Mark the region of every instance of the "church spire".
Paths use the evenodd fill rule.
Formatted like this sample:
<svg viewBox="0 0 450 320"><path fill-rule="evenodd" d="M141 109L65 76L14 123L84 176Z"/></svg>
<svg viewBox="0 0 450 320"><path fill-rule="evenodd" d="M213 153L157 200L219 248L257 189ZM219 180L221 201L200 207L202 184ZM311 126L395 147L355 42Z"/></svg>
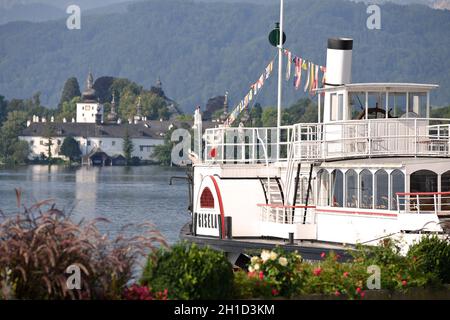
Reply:
<svg viewBox="0 0 450 320"><path fill-rule="evenodd" d="M156 82L156 88L161 89L162 89L162 83L160 78L158 75L158 78Z"/></svg>
<svg viewBox="0 0 450 320"><path fill-rule="evenodd" d="M110 112L107 117L109 122L116 122L118 118L116 108L115 96L115 92L113 92L111 104L111 108Z"/></svg>
<svg viewBox="0 0 450 320"><path fill-rule="evenodd" d="M92 89L93 87L93 76L91 71L89 68L88 78L87 76L86 85L86 89Z"/></svg>
<svg viewBox="0 0 450 320"><path fill-rule="evenodd" d="M85 89L82 94L83 103L84 102L92 102L97 101L97 98L95 89L93 88L94 84L94 79L91 71L89 68L89 72L86 81Z"/></svg>

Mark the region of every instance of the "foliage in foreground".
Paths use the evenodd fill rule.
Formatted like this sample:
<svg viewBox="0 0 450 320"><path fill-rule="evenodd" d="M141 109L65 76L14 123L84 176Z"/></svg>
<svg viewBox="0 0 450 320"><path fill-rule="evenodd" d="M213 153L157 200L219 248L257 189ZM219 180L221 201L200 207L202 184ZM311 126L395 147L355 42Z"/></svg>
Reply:
<svg viewBox="0 0 450 320"><path fill-rule="evenodd" d="M252 257L248 268L248 272L240 271L235 275L235 294L237 298L245 299L252 298L267 298L280 297L295 298L303 295L320 294L353 299L364 298L369 284L374 282L368 280L372 274L369 267L376 266L380 268L380 288L392 291L405 291L413 287L429 287L447 283L450 275L448 256L450 245L447 241L434 237L426 238L411 248L407 256L401 256L399 248L395 242L390 240L385 240L375 247L358 247L353 253L353 259L343 262L338 254L332 253L322 253L322 260L317 262L306 262L296 253L287 253L278 248L273 251L262 251L261 255Z"/></svg>
<svg viewBox="0 0 450 320"><path fill-rule="evenodd" d="M226 299L232 297L233 279L233 272L232 267L223 253L215 251L209 248L201 248L194 244L181 243L175 245L169 250L161 248L149 258L142 277L141 283L150 287L156 291L162 291L168 289L170 299L184 299L188 300L207 299Z"/></svg>
<svg viewBox="0 0 450 320"><path fill-rule="evenodd" d="M450 242L434 236L430 236L425 238L420 242L411 247L408 253L409 258L417 262L419 270L424 273L433 273L444 283L450 283Z"/></svg>
<svg viewBox="0 0 450 320"><path fill-rule="evenodd" d="M134 269L139 260L155 249L157 245L165 245L163 238L150 224L141 225L143 231L141 236L133 237L126 237L122 235L113 240L109 240L107 236L100 233L97 224L105 219L98 219L91 222L74 223L67 214L55 208L50 201L42 201L10 218L3 216L0 221L0 299L120 299L128 283L132 278ZM81 290L68 290L67 281L70 274L66 274L66 269L71 265L79 267L81 271ZM17 191L17 201L20 208L20 191Z"/></svg>

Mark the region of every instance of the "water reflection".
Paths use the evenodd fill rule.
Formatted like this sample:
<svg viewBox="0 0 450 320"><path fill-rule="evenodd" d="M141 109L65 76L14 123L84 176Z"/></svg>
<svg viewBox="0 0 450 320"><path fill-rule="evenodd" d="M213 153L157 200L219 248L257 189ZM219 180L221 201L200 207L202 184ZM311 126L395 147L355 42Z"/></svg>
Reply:
<svg viewBox="0 0 450 320"><path fill-rule="evenodd" d="M76 219L87 218L104 217L111 221L111 225L105 226L105 230L114 235L123 225L148 221L155 223L158 228L171 243L177 241L180 228L190 219L187 211L188 199L186 183L180 181L172 186L167 185L171 175L183 175L183 170L171 168L163 168L155 166L145 167L106 167L102 168L92 167L85 167L78 169L56 166L30 166L16 169L0 170L0 209L8 215L17 212L14 188L21 188L23 192L23 205L29 206L37 201L47 199L54 199L58 207L71 212Z"/></svg>

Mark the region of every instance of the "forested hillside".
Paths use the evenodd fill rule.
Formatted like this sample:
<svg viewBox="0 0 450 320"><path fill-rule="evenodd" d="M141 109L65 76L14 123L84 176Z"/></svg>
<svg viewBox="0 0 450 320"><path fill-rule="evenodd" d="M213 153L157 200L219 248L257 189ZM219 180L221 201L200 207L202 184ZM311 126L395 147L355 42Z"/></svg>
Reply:
<svg viewBox="0 0 450 320"><path fill-rule="evenodd" d="M160 75L166 93L180 104L185 111L192 111L196 104L204 105L210 97L230 92L231 104L242 98L276 52L267 42L267 35L278 18L278 5L239 3L206 3L181 0L153 0L130 4L126 13L98 14L83 17L81 30L69 31L65 26L65 19L41 23L10 23L0 27L0 93L9 99L31 97L33 93L40 91L42 104L52 106L57 106L65 79L75 75L82 82L91 67L95 77L106 76L123 77L142 84L148 89ZM382 6L382 30L370 30L366 29L366 4L341 0L301 0L286 3L286 19L287 47L296 54L320 64L325 64L326 44L328 36L345 36L354 38L353 82L368 81L431 82L442 86L432 97L433 104L446 105L450 102L450 12L430 9L424 6L400 6L388 4ZM257 100L263 105L273 105L276 101L275 75L267 83ZM305 95L293 89L289 82L284 91L284 100L287 106Z"/></svg>

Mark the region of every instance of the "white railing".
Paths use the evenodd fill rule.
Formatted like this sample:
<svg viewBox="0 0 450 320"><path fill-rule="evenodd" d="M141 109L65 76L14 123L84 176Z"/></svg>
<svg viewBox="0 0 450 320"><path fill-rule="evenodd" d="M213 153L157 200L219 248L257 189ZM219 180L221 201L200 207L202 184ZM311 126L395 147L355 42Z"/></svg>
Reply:
<svg viewBox="0 0 450 320"><path fill-rule="evenodd" d="M424 213L434 213L438 215L450 215L450 192L420 192L416 193L397 193L398 213L415 213L419 214Z"/></svg>
<svg viewBox="0 0 450 320"><path fill-rule="evenodd" d="M261 222L268 222L280 224L314 224L315 218L315 210L316 206L308 206L304 205L290 206L270 204L257 204L261 209Z"/></svg>
<svg viewBox="0 0 450 320"><path fill-rule="evenodd" d="M223 128L207 129L205 135L205 162L236 163L261 163L281 161L287 161L290 147L292 147L292 153L289 158L293 160L306 160L310 161L332 159L359 157L384 156L427 156L450 157L450 120L417 118L397 118L395 119L375 119L331 122L326 124L297 124L289 126L283 126L280 131L280 143L277 145L277 128Z"/></svg>

